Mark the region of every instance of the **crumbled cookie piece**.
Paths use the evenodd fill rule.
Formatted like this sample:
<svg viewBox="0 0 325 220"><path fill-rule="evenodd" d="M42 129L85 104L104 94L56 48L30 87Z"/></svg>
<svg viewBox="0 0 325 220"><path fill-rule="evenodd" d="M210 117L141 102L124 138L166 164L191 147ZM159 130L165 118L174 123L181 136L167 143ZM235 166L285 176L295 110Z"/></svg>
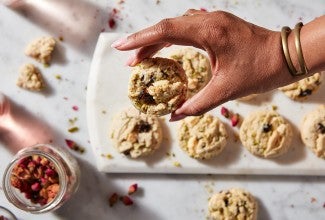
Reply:
<svg viewBox="0 0 325 220"><path fill-rule="evenodd" d="M49 65L51 60L51 56L56 44L56 42L54 38L52 37L42 37L38 39L37 39L29 44L26 49L25 52L26 55L31 57L35 59L39 62L44 64L45 65Z"/></svg>
<svg viewBox="0 0 325 220"><path fill-rule="evenodd" d="M20 87L31 91L40 91L45 88L45 84L43 78L39 69L32 64L27 64L23 66L22 66L20 70L20 74L19 76L16 84Z"/></svg>

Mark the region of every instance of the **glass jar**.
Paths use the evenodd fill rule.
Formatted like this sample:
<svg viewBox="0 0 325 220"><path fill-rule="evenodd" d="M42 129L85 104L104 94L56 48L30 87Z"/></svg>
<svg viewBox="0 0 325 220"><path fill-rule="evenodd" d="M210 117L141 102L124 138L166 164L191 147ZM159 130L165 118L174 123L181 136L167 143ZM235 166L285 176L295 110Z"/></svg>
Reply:
<svg viewBox="0 0 325 220"><path fill-rule="evenodd" d="M5 171L3 181L3 189L8 200L19 209L36 214L52 211L58 208L74 194L78 189L80 178L80 172L78 164L75 158L65 149L47 144L38 144L33 146L24 148L18 152L10 163Z"/></svg>

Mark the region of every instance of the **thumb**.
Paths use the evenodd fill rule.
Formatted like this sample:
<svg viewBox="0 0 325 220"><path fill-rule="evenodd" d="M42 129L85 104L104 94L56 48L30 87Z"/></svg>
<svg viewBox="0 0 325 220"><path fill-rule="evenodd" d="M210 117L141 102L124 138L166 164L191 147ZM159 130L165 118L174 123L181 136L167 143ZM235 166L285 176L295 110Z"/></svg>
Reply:
<svg viewBox="0 0 325 220"><path fill-rule="evenodd" d="M229 90L224 89L224 84L217 76L213 76L209 82L204 88L191 98L182 104L182 106L175 111L171 116L170 121L177 121L182 119L188 116L196 116L201 115L221 104L226 101L229 96Z"/></svg>

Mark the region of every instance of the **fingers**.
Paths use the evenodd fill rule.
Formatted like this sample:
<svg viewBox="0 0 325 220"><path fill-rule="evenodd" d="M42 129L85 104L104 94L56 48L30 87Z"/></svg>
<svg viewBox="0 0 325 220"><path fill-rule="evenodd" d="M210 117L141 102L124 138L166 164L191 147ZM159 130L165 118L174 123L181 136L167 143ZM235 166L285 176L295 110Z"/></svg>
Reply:
<svg viewBox="0 0 325 220"><path fill-rule="evenodd" d="M134 66L138 63L142 61L142 60L146 58L151 57L164 47L169 46L169 44L167 43L162 43L158 44L152 45L144 47L143 47L137 50L136 50L135 54L128 58L126 65L133 66Z"/></svg>
<svg viewBox="0 0 325 220"><path fill-rule="evenodd" d="M203 88L200 92L188 100L178 109L171 115L170 121L175 121L180 120L188 116L195 116L203 114L228 100L230 96L227 89L223 89L224 85L221 80L217 79L215 75L210 81L207 86Z"/></svg>
<svg viewBox="0 0 325 220"><path fill-rule="evenodd" d="M201 43L200 42L200 32L193 34L193 30L199 30L202 24L202 19L196 16L182 16L174 18L164 19L157 24L135 33L125 38L116 41L110 46L120 50L130 50L148 46L163 43L168 43L180 45L189 45L199 47Z"/></svg>

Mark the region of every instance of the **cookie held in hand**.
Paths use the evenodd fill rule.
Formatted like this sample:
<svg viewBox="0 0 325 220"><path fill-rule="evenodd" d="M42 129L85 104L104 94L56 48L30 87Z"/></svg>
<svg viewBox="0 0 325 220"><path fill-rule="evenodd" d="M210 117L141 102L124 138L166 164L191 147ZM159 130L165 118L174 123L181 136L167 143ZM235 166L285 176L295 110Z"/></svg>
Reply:
<svg viewBox="0 0 325 220"><path fill-rule="evenodd" d="M176 61L170 59L155 57L157 58L147 58L133 68L129 82L128 95L134 106L143 113L160 116L168 114L176 110L186 99L187 85L187 79L184 70Z"/></svg>

